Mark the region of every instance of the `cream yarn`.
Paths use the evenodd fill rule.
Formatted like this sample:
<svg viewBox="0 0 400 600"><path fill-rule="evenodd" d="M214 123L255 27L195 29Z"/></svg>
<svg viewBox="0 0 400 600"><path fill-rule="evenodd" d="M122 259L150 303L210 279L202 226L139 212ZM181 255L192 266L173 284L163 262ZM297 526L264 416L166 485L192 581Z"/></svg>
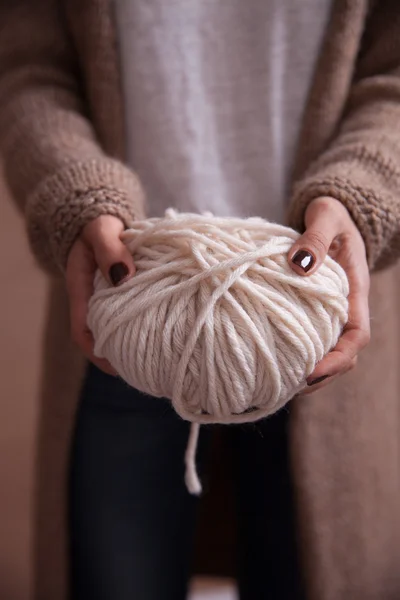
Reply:
<svg viewBox="0 0 400 600"><path fill-rule="evenodd" d="M211 215L182 214L170 209L164 217L140 221L122 235L134 258L137 272L133 278L117 288L112 287L97 272L94 294L90 302L88 324L95 337L95 354L107 358L122 378L136 388L153 396L169 398L179 416L198 425L192 427L186 457L186 481L190 491L197 493L201 490L195 467L195 457L199 423L239 423L257 420L276 411L304 388L306 379L317 363L336 343L347 320L348 281L343 269L329 257L314 275L302 277L293 272L287 262L287 253L298 235L294 230L260 219L218 218Z"/></svg>

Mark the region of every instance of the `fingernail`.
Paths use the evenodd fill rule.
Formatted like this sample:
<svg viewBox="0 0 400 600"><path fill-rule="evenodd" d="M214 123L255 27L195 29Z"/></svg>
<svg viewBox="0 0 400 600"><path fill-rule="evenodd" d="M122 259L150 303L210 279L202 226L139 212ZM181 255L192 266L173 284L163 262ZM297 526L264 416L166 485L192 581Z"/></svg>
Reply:
<svg viewBox="0 0 400 600"><path fill-rule="evenodd" d="M309 251L305 250L298 250L292 259L292 262L303 269L306 273L314 266L315 259Z"/></svg>
<svg viewBox="0 0 400 600"><path fill-rule="evenodd" d="M121 262L120 263L116 263L111 266L109 270L109 275L112 282L114 286L116 286L129 274L129 270L126 264Z"/></svg>
<svg viewBox="0 0 400 600"><path fill-rule="evenodd" d="M312 386L322 382L322 381L326 380L329 376L330 375L323 375L313 380L308 383L308 386Z"/></svg>

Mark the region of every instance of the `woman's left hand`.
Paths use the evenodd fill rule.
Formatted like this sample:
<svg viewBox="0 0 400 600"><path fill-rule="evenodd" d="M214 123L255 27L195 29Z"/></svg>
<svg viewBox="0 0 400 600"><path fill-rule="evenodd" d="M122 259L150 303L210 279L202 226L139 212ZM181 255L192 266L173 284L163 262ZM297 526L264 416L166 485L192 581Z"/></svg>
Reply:
<svg viewBox="0 0 400 600"><path fill-rule="evenodd" d="M348 276L350 291L348 298L349 304L349 313L348 322L335 348L321 360L307 380L308 388L301 393L310 393L328 384L333 377L346 372L355 366L359 352L367 345L370 339L370 325L368 300L370 281L365 245L361 235L346 208L338 201L329 197L316 198L309 205L305 214L306 231L294 244L288 254L289 264L294 271L303 276L308 276L315 272L328 254L342 266Z"/></svg>

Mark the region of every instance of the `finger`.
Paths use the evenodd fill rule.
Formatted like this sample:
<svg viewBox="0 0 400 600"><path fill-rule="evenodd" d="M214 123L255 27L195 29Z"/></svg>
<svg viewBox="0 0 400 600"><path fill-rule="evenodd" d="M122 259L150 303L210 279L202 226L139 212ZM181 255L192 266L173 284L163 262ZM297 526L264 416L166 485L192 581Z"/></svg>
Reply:
<svg viewBox="0 0 400 600"><path fill-rule="evenodd" d="M74 264L68 264L67 268L66 279L67 289L69 297L70 319L71 335L76 344L81 345L83 351L87 352L87 339L85 332L89 331L86 324L87 313L89 300L93 291L93 275L95 264L89 253L86 249L83 243L79 242L81 246L74 257ZM76 263L79 263L79 268L76 267Z"/></svg>
<svg viewBox="0 0 400 600"><path fill-rule="evenodd" d="M341 355L342 359L343 368L345 368L345 363L350 363L370 341L370 324L368 296L362 289L352 289L348 297L349 303L349 317L343 333L334 350Z"/></svg>
<svg viewBox="0 0 400 600"><path fill-rule="evenodd" d="M117 375L116 372L106 359L102 359L94 355L94 338L86 323L87 307L87 300L76 295L74 299L70 297L71 331L71 336L73 341L81 350L85 356L99 368L105 372L112 375Z"/></svg>
<svg viewBox="0 0 400 600"><path fill-rule="evenodd" d="M340 227L339 218L336 218L332 208L326 204L321 200L310 204L306 213L306 231L296 241L291 248L288 254L288 258L289 264L294 271L302 276L313 274L323 262L335 237L338 235Z"/></svg>
<svg viewBox="0 0 400 600"><path fill-rule="evenodd" d="M122 222L118 219L108 215L103 218L99 217L96 221L96 231L89 228L84 236L93 249L96 261L103 275L111 284L115 286L119 285L131 277L135 272L135 268L133 258L125 244L121 241L120 236L124 228Z"/></svg>
<svg viewBox="0 0 400 600"><path fill-rule="evenodd" d="M79 269L73 268L67 268L66 279L67 290L69 296L70 318L71 338L78 346L87 358L102 370L109 374L116 375L115 371L105 359L100 359L93 354L94 342L92 334L86 323L88 307L88 303L93 290L93 265L89 255L82 242L79 255Z"/></svg>
<svg viewBox="0 0 400 600"><path fill-rule="evenodd" d="M349 295L349 318L342 335L339 340L334 349L323 358L312 373L307 380L309 386L317 379L326 375L331 376L346 372L354 366L357 356L360 352L368 343L370 339L370 323L369 314L368 297L362 289L354 291L351 291Z"/></svg>
<svg viewBox="0 0 400 600"><path fill-rule="evenodd" d="M306 387L301 393L303 395L309 395L321 389L330 385L335 379L339 377L339 373L331 376L323 376L314 380L314 382ZM358 361L358 357L354 357L344 371L341 372L340 375L343 375L356 367Z"/></svg>
<svg viewBox="0 0 400 600"><path fill-rule="evenodd" d="M339 375L335 375L331 376L328 376L317 379L315 384L309 385L302 390L301 394L304 395L310 395L331 384L333 380L335 380L338 376Z"/></svg>
<svg viewBox="0 0 400 600"><path fill-rule="evenodd" d="M106 359L95 356L93 352L94 342L93 337L90 331L81 332L76 342L88 360L97 366L101 370L110 375L116 376L118 375L116 371Z"/></svg>

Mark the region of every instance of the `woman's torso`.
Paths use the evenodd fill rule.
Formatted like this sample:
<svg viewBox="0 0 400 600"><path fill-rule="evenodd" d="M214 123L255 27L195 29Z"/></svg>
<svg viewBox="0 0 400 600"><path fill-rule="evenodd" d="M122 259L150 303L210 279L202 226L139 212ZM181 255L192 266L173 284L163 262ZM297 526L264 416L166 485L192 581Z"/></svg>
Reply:
<svg viewBox="0 0 400 600"><path fill-rule="evenodd" d="M300 3L289 0L230 0L224 3L176 0L172 2L128 0L115 0L124 93L128 160L139 176L145 188L150 216L159 216L171 205L183 211L202 212L207 210L219 215L262 216L270 220L283 222L287 189L302 116L332 0L305 0Z"/></svg>

